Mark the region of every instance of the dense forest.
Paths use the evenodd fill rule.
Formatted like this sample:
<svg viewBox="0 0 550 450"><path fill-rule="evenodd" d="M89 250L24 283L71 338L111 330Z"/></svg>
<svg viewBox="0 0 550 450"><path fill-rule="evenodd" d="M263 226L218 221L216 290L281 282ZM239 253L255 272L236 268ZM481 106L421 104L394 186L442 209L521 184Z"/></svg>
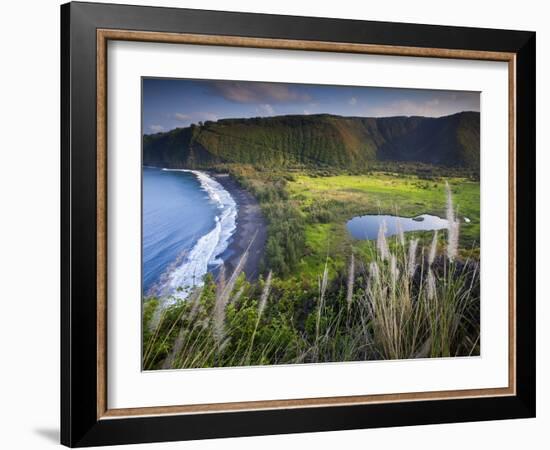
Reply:
<svg viewBox="0 0 550 450"><path fill-rule="evenodd" d="M144 136L143 145L144 164L167 167L206 168L216 164L231 163L260 165L266 167L284 167L302 165L318 168L336 168L356 170L363 170L388 161L410 162L479 171L480 118L478 112L463 112L439 118L417 117L397 117L379 118L345 117L325 114L315 115L296 115L242 119L225 119L214 122L209 121L161 133Z"/></svg>

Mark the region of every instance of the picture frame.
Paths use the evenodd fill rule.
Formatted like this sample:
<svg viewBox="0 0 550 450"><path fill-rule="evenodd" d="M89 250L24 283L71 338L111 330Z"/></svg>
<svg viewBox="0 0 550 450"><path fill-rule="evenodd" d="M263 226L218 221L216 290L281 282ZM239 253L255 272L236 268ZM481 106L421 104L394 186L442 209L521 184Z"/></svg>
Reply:
<svg viewBox="0 0 550 450"><path fill-rule="evenodd" d="M226 12L71 2L61 6L61 433L61 444L74 447L322 431L535 417L535 139L535 36L534 32ZM508 193L508 253L509 259L508 314L508 386L503 388L440 391L256 401L162 406L152 405L142 408L110 409L107 400L107 343L108 339L107 276L107 137L109 133L107 111L107 44L111 41L153 42L161 44L267 49L337 53L506 62L508 66Z"/></svg>

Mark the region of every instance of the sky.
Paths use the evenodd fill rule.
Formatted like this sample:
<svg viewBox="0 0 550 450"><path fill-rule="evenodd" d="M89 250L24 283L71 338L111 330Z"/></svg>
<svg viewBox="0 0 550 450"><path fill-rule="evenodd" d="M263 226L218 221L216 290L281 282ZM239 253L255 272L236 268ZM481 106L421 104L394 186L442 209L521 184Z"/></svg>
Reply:
<svg viewBox="0 0 550 450"><path fill-rule="evenodd" d="M335 115L369 117L414 116L440 117L463 111L480 111L480 97L478 92L345 86L233 81L143 78L143 134L162 132L206 121L214 121L225 118L238 118L261 117L294 114L315 114L326 113Z"/></svg>

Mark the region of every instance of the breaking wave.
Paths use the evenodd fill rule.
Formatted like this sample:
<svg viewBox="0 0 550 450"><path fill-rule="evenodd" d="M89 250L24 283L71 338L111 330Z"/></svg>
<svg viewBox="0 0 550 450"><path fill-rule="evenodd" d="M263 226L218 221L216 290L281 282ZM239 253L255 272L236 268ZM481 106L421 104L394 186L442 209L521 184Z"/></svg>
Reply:
<svg viewBox="0 0 550 450"><path fill-rule="evenodd" d="M209 267L217 266L223 263L220 257L228 247L230 240L236 229L237 205L230 193L218 182L202 171L183 169L164 169L163 171L179 171L192 173L198 180L202 189L206 192L210 199L218 208L218 213L215 218L214 227L207 233L199 238L194 247L181 256L176 263L169 268L163 276L158 294L164 297L169 296L185 299L192 289L203 284L203 278Z"/></svg>

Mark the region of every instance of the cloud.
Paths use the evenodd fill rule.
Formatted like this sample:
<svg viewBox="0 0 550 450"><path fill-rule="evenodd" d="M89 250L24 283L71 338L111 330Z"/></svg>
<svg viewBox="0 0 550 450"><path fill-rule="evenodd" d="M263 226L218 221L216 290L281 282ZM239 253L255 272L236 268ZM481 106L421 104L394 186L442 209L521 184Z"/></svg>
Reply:
<svg viewBox="0 0 550 450"><path fill-rule="evenodd" d="M454 99L451 97L441 96L421 101L401 100L392 102L382 106L368 109L363 113L366 115L381 117L402 116L414 116L439 117L453 114L459 111L464 111L468 110L479 111L479 102L474 98L471 100L460 99L455 95Z"/></svg>
<svg viewBox="0 0 550 450"><path fill-rule="evenodd" d="M194 123L197 124L200 122L212 121L216 121L220 118L215 113L208 111L195 111L186 113L179 112L173 113L171 112L163 114L160 118L152 119L157 121L157 123L145 126L150 133L158 133L163 132L177 128L187 127Z"/></svg>
<svg viewBox="0 0 550 450"><path fill-rule="evenodd" d="M355 97L351 97L348 102L350 106L351 105L356 105L357 103L357 98Z"/></svg>
<svg viewBox="0 0 550 450"><path fill-rule="evenodd" d="M178 125L188 125L194 122L203 121L217 121L218 117L215 113L207 111L197 111L190 113L182 113L178 112L171 115L172 119L181 123Z"/></svg>
<svg viewBox="0 0 550 450"><path fill-rule="evenodd" d="M266 115L274 115L275 113L275 111L273 107L269 104L260 104L256 110L259 114Z"/></svg>
<svg viewBox="0 0 550 450"><path fill-rule="evenodd" d="M187 121L191 119L191 117L189 114L179 113L179 112L174 114L174 118L179 121Z"/></svg>
<svg viewBox="0 0 550 450"><path fill-rule="evenodd" d="M227 100L239 103L261 103L265 104L270 103L293 102L307 102L311 100L311 96L299 89L283 84L255 82L243 82L222 81L212 83L212 87L216 92Z"/></svg>
<svg viewBox="0 0 550 450"><path fill-rule="evenodd" d="M191 114L191 119L196 120L210 120L214 121L218 120L218 116L215 113L207 111L198 111Z"/></svg>
<svg viewBox="0 0 550 450"><path fill-rule="evenodd" d="M151 125L149 126L151 127L149 127L152 132L157 133L161 132L165 130L164 126L155 124Z"/></svg>

